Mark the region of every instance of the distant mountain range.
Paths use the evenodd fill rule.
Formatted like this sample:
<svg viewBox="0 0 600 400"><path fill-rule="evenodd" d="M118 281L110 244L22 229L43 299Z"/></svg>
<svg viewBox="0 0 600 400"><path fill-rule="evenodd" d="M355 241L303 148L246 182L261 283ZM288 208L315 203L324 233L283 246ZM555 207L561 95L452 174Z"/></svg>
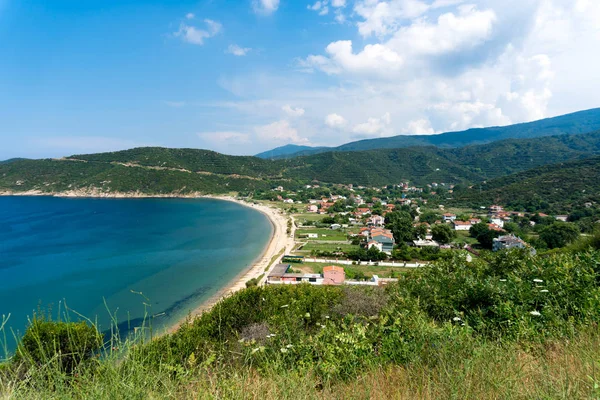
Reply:
<svg viewBox="0 0 600 400"><path fill-rule="evenodd" d="M442 148L454 148L477 144L484 144L506 139L523 139L557 135L586 133L600 129L600 108L597 108L556 117L532 122L500 127L480 128L457 132L451 132L433 135L401 135L392 137L364 140L349 143L336 147L315 147L288 145L258 154L255 156L266 159L273 159L290 158L328 152L362 151L366 150L400 148L420 146L434 146Z"/></svg>

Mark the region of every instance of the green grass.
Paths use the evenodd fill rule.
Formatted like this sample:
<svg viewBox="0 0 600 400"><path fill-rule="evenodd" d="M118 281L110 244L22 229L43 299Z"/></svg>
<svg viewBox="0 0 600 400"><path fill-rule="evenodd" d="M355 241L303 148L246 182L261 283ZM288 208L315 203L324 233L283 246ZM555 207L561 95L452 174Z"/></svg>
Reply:
<svg viewBox="0 0 600 400"><path fill-rule="evenodd" d="M318 241L312 240L305 244L300 251L305 252L310 254L311 251L323 251L332 252L339 251L346 252L360 248L358 245L330 243L319 243Z"/></svg>
<svg viewBox="0 0 600 400"><path fill-rule="evenodd" d="M315 228L300 228L296 230L296 236L298 237L301 235L306 235L310 233L316 233L319 235L318 239L303 239L301 240L316 241L347 241L347 234L343 229L338 230L334 230L322 228L323 229Z"/></svg>

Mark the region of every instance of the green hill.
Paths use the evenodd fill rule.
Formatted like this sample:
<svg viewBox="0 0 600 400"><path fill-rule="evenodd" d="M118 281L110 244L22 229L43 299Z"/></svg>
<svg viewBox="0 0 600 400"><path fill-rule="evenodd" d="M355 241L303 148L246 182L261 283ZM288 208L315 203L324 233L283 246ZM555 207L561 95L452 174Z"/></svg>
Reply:
<svg viewBox="0 0 600 400"><path fill-rule="evenodd" d="M267 158L287 158L331 151L361 151L379 149L399 148L419 146L434 146L443 148L482 144L508 139L523 139L566 134L579 134L594 131L600 129L600 108L596 108L547 119L501 127L480 128L457 132L451 132L434 135L401 135L387 138L369 139L348 143L337 147L305 149L294 153L287 152ZM258 156L270 153L265 152Z"/></svg>
<svg viewBox="0 0 600 400"><path fill-rule="evenodd" d="M19 160L0 165L0 189L16 191L35 190L50 192L73 190L97 190L103 192L138 192L159 194L201 192L205 193L244 192L276 186L283 182L287 188L313 181L371 186L380 186L407 181L419 186L434 182L459 183L475 183L524 171L544 165L582 159L600 155L600 131L586 134L557 136L531 139L512 139L484 145L469 146L458 149L442 149L435 146L376 150L357 152L331 152L280 160L266 160L255 157L229 156L206 150L154 148L138 148L124 151L85 155L77 155L57 160Z"/></svg>
<svg viewBox="0 0 600 400"><path fill-rule="evenodd" d="M552 210L567 213L574 208L580 208L587 202L600 202L600 156L592 158L543 166L492 180L455 193L455 202L474 206L487 205L494 203L502 204L516 209L543 210Z"/></svg>

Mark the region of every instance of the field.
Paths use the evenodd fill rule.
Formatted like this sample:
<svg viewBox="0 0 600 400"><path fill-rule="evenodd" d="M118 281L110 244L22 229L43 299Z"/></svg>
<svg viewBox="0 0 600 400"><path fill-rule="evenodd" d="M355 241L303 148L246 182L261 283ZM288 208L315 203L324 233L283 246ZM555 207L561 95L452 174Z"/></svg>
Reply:
<svg viewBox="0 0 600 400"><path fill-rule="evenodd" d="M393 272L394 274L402 273L409 273L415 269L410 268L394 267L372 266L349 265L318 263L305 262L301 264L293 264L292 267L295 270L299 270L305 273L322 273L323 267L331 265L343 267L348 275L353 275L361 273L370 278L374 275L377 275L382 278L385 277L391 277Z"/></svg>
<svg viewBox="0 0 600 400"><path fill-rule="evenodd" d="M346 252L358 249L361 247L356 245L337 243L325 243L311 240L304 245L301 250L295 250L298 252L307 253L309 254L313 251L317 251L334 252L339 251Z"/></svg>
<svg viewBox="0 0 600 400"><path fill-rule="evenodd" d="M322 228L298 228L296 231L296 236L299 237L302 235L306 235L310 233L315 233L319 235L318 239L305 239L310 241L314 240L323 241L340 241L347 242L347 233L343 230L334 230Z"/></svg>

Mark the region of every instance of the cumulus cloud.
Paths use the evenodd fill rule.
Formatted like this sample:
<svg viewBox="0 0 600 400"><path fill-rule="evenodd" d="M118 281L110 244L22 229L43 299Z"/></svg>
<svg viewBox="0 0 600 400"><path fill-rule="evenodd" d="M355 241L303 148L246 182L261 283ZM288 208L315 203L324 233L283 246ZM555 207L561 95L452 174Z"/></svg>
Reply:
<svg viewBox="0 0 600 400"><path fill-rule="evenodd" d="M345 7L346 5L346 0L332 0L331 5L336 8Z"/></svg>
<svg viewBox="0 0 600 400"><path fill-rule="evenodd" d="M235 44L231 44L233 45L229 45L226 51L226 53L231 54L237 56L244 56L248 54L252 49L250 48L244 48L239 46Z"/></svg>
<svg viewBox="0 0 600 400"><path fill-rule="evenodd" d="M391 123L391 118L389 113L385 113L381 118L373 118L375 117L368 118L367 122L357 125L353 128L353 132L359 134L367 136L380 135L384 134L387 129Z"/></svg>
<svg viewBox="0 0 600 400"><path fill-rule="evenodd" d="M305 145L310 145L310 141L306 138L300 137L297 130L291 126L287 120L280 120L267 125L265 125L254 128L254 130L258 138L262 141L270 143L289 143Z"/></svg>
<svg viewBox="0 0 600 400"><path fill-rule="evenodd" d="M255 13L265 15L270 15L278 10L280 1L278 0L253 0L253 8Z"/></svg>
<svg viewBox="0 0 600 400"><path fill-rule="evenodd" d="M205 39L210 38L218 34L222 31L222 25L218 22L208 19L203 20L207 28L202 29L183 23L181 23L178 31L172 35L179 38L183 41L191 44L198 45L203 45Z"/></svg>
<svg viewBox="0 0 600 400"><path fill-rule="evenodd" d="M434 129L432 128L431 123L428 119L420 119L414 120L409 122L404 132L410 135L427 135L436 133Z"/></svg>
<svg viewBox="0 0 600 400"><path fill-rule="evenodd" d="M346 119L342 116L338 114L334 113L326 116L325 120L325 124L330 127L333 128L340 128L346 125L347 123Z"/></svg>
<svg viewBox="0 0 600 400"><path fill-rule="evenodd" d="M187 13L189 14L186 14L186 19L193 19L195 18L195 14L191 13Z"/></svg>
<svg viewBox="0 0 600 400"><path fill-rule="evenodd" d="M289 105L283 105L282 109L288 116L293 117L300 117L304 115L305 111L303 108L294 108Z"/></svg>

